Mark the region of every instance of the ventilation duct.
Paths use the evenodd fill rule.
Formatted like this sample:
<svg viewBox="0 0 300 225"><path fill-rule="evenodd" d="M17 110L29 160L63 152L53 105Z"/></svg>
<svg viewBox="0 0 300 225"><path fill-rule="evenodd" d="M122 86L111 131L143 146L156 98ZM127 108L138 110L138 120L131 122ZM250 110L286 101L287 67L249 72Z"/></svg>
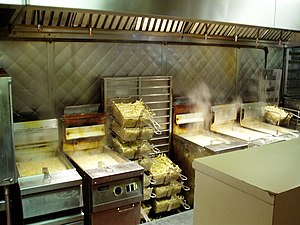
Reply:
<svg viewBox="0 0 300 225"><path fill-rule="evenodd" d="M81 0L73 1L48 1L32 0L25 3L20 2L14 5L0 4L2 34L6 34L6 38L18 39L67 40L84 40L88 41L101 40L110 41L114 40L139 41L156 41L202 43L265 46L272 45L281 46L296 45L289 40L297 40L297 30L290 29L299 25L291 23L284 28L283 24L288 22L276 17L276 13L283 16L280 10L276 10L276 4L281 4L281 0L269 0L263 1L253 0L250 5L238 0L230 0L226 1L220 0L188 0L183 2L179 0L149 0L145 1L135 0L95 0L85 1ZM3 27L7 27L8 32L3 32Z"/></svg>

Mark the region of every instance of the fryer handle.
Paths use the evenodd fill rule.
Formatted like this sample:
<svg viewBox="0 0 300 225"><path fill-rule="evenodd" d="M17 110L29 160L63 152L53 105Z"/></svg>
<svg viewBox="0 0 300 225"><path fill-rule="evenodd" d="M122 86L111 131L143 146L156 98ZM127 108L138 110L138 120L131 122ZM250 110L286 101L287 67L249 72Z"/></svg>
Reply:
<svg viewBox="0 0 300 225"><path fill-rule="evenodd" d="M171 170L175 173L178 174L178 175L182 181L186 181L188 178L184 175L180 173L179 173L175 170L171 168L169 169Z"/></svg>
<svg viewBox="0 0 300 225"><path fill-rule="evenodd" d="M190 205L189 206L186 202L186 200L183 200L181 203L185 210L186 209L187 210L191 208Z"/></svg>
<svg viewBox="0 0 300 225"><path fill-rule="evenodd" d="M185 175L181 174L179 174L179 178L180 176L181 180L186 181L188 179Z"/></svg>
<svg viewBox="0 0 300 225"><path fill-rule="evenodd" d="M190 191L190 187L184 185L183 188L184 191Z"/></svg>
<svg viewBox="0 0 300 225"><path fill-rule="evenodd" d="M47 167L42 167L42 172L44 176L43 177L43 182L44 184L46 180L47 182L50 183L51 183L51 180L52 178Z"/></svg>
<svg viewBox="0 0 300 225"><path fill-rule="evenodd" d="M155 193L151 193L150 196L152 198L156 198L156 194Z"/></svg>
<svg viewBox="0 0 300 225"><path fill-rule="evenodd" d="M162 133L161 129L160 131L161 127L160 124L152 118L150 119L152 123L154 128L155 128L154 132L156 133L154 134L161 135Z"/></svg>
<svg viewBox="0 0 300 225"><path fill-rule="evenodd" d="M157 154L161 153L160 149L156 148L158 147L153 147L152 145L152 151L156 154Z"/></svg>
<svg viewBox="0 0 300 225"><path fill-rule="evenodd" d="M133 210L135 206L133 203L129 208L121 209L118 207L117 209L119 213L120 213L128 211Z"/></svg>
<svg viewBox="0 0 300 225"><path fill-rule="evenodd" d="M295 117L299 119L300 119L300 115L299 117L297 114L290 112L288 112L290 115Z"/></svg>
<svg viewBox="0 0 300 225"><path fill-rule="evenodd" d="M151 124L146 123L148 124L147 125L153 129L155 134L160 135L162 134L162 131L160 130L161 126L156 120L155 121L151 115L149 115L149 113L145 110L141 111L145 114L146 114L146 115L151 122Z"/></svg>
<svg viewBox="0 0 300 225"><path fill-rule="evenodd" d="M156 184L156 180L152 178L149 179L150 183L150 184L155 185Z"/></svg>
<svg viewBox="0 0 300 225"><path fill-rule="evenodd" d="M148 216L145 212L142 206L141 209L141 213L146 222L150 222L151 221Z"/></svg>

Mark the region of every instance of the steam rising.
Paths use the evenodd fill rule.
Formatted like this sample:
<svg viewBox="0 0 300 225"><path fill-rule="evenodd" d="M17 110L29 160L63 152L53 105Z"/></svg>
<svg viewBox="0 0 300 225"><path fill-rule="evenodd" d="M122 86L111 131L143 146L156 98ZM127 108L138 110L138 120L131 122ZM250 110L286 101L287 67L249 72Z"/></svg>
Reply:
<svg viewBox="0 0 300 225"><path fill-rule="evenodd" d="M202 112L203 114L204 122L202 123L195 124L191 124L190 127L192 130L202 131L200 130L209 130L212 120L211 105L212 107L212 95L209 87L203 82L196 87L191 90L190 91L187 95L188 99L191 104L195 105L194 110L194 112ZM231 104L235 104L238 106L243 102L241 98L238 96L233 99L232 98ZM222 115L225 116L227 115Z"/></svg>
<svg viewBox="0 0 300 225"><path fill-rule="evenodd" d="M209 129L209 125L211 118L211 94L210 90L207 85L203 82L196 87L191 90L187 95L188 98L191 103L195 105L195 112L202 112L203 114L204 122L202 125L198 124L198 128L196 129Z"/></svg>

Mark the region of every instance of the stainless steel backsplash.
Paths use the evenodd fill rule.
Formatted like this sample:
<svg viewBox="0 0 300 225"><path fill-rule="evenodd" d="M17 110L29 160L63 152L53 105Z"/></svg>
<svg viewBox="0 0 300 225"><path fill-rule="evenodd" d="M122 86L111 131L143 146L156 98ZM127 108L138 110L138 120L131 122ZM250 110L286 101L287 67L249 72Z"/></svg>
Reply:
<svg viewBox="0 0 300 225"><path fill-rule="evenodd" d="M37 118L42 119L60 117L65 106L85 104L94 104L100 102L100 79L104 77L123 76L133 76L164 75L173 76L174 95L192 96L196 93L208 97L211 104L219 104L232 101L239 97L246 101L253 100L255 97L258 72L265 67L265 52L260 49L206 46L141 43L111 43L107 42L99 43L75 42L42 42L0 41L0 64L13 79L13 106L16 118L23 119ZM267 69L282 69L283 50L279 48L270 48L267 59Z"/></svg>

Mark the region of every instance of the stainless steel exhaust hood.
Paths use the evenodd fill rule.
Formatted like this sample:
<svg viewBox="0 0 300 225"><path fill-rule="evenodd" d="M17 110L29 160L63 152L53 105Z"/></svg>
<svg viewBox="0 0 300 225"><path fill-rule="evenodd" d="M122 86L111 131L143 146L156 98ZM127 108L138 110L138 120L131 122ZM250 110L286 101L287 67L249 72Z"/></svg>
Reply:
<svg viewBox="0 0 300 225"><path fill-rule="evenodd" d="M300 2L289 0L254 0L250 1L230 0L149 0L145 1L137 0L67 0L63 1L45 0L32 0L24 2L24 0L15 0L8 3L0 0L0 11L6 13L1 13L1 20L0 29L6 24L10 32L1 32L7 34L7 38L58 40L101 40L152 41L183 42L213 44L228 44L262 46L271 45L281 46L296 45L289 40L298 40L297 36L300 29L300 20L296 11L300 6ZM293 10L288 12L284 11L286 9Z"/></svg>

